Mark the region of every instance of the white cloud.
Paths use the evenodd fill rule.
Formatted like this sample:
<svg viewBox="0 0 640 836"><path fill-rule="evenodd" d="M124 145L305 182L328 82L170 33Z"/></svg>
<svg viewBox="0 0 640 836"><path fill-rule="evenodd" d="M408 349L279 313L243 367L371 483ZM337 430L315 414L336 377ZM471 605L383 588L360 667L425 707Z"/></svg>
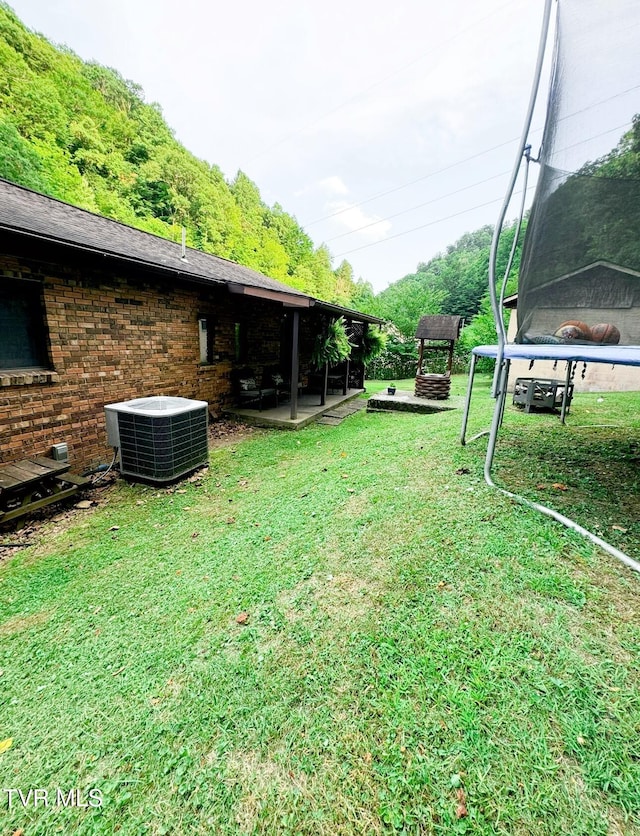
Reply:
<svg viewBox="0 0 640 836"><path fill-rule="evenodd" d="M327 194L332 195L349 195L349 189L341 178L335 174L319 181L318 185L321 190Z"/></svg>
<svg viewBox="0 0 640 836"><path fill-rule="evenodd" d="M334 201L327 204L327 212L333 216L332 220L346 229L348 233L358 232L362 237L368 240L380 240L386 237L392 226L390 222L375 215L369 215L364 212L361 207L352 205L344 201Z"/></svg>
<svg viewBox="0 0 640 836"><path fill-rule="evenodd" d="M330 198L336 196L345 196L349 194L349 189L339 175L332 175L316 181L311 184L295 190L294 194L296 197L311 196L315 195L316 197L320 194Z"/></svg>

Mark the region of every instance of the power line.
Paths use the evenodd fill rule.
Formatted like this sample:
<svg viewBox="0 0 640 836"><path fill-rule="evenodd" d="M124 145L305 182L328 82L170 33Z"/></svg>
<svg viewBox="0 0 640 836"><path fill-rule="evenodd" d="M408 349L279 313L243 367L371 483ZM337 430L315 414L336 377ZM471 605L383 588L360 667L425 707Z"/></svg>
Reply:
<svg viewBox="0 0 640 836"><path fill-rule="evenodd" d="M427 223L385 238L375 242L371 242L341 253L336 254L333 258L338 258L348 254L372 247L419 230L454 218L475 210L499 202L500 198L498 198L461 211L448 216L431 221ZM349 231L329 240L333 240L350 235L398 216L409 212L428 204L432 203L504 175L503 173L491 177L470 186L465 187L415 207L378 220L358 229ZM615 132L629 127L629 121L624 124L617 126L601 133L575 143L559 151L565 151ZM532 185L527 188L528 192L536 186ZM523 193L514 191L514 195Z"/></svg>
<svg viewBox="0 0 640 836"><path fill-rule="evenodd" d="M378 193L365 199L305 224L305 228L337 216L343 213L398 191L464 164L499 149L511 144L520 138L514 137L504 142L498 144L442 168L399 185L383 192ZM640 85L635 85L625 90L566 115L558 121L561 122L620 97L639 89ZM531 136L541 132L543 128L537 128L531 131Z"/></svg>
<svg viewBox="0 0 640 836"><path fill-rule="evenodd" d="M476 159L489 153L511 144L520 137L515 137L506 141L474 154L468 157L426 174L388 190L377 194L330 214L304 224L305 228L317 223L333 218L349 210L366 204L380 198L396 192L415 184L450 170L458 166Z"/></svg>
<svg viewBox="0 0 640 836"><path fill-rule="evenodd" d="M510 173L508 170L452 191L440 196L388 216L378 219L356 229L345 232L327 239L323 243L328 243L364 230L381 223L387 221L445 199L452 196L468 190L477 186L482 185Z"/></svg>
<svg viewBox="0 0 640 836"><path fill-rule="evenodd" d="M451 215L433 220L413 228L382 239L376 242L372 242L337 254L333 258L339 258L348 254L372 247L420 230L463 215L475 210L500 202L504 198L497 198L474 206ZM536 187L533 185L528 187L527 192ZM523 193L519 191L514 193L514 195Z"/></svg>

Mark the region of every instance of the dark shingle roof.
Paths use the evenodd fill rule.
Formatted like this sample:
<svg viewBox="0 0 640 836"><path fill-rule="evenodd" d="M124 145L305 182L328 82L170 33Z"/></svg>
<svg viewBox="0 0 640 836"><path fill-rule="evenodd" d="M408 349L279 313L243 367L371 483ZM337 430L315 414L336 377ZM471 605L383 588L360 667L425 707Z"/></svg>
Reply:
<svg viewBox="0 0 640 836"><path fill-rule="evenodd" d="M4 180L0 178L0 229L19 233L97 253L109 255L145 266L180 274L181 277L218 283L233 283L309 298L308 295L253 270L213 255L190 248L186 249L186 260L181 258L181 245L54 199Z"/></svg>
<svg viewBox="0 0 640 836"><path fill-rule="evenodd" d="M457 340L459 336L462 323L462 317L458 316L444 315L423 316L419 322L416 334L416 339L439 340Z"/></svg>

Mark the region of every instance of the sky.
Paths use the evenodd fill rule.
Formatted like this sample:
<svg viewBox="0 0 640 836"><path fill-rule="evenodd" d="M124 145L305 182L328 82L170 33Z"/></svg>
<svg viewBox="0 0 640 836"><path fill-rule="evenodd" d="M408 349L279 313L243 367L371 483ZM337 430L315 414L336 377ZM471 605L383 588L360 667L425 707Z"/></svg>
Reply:
<svg viewBox="0 0 640 836"><path fill-rule="evenodd" d="M356 276L372 283L376 293L455 243L463 234L496 221L516 157L530 92L543 13L543 0L384 0L239 0L234 4L217 0L107 0L10 0L10 4L26 26L81 56L113 68L142 87L147 102L157 102L179 141L198 157L219 166L230 181L240 168L256 183L266 204L278 203L299 222L317 245L328 244L335 268L347 258ZM546 91L543 81L541 104L534 116L532 143L540 141ZM507 217L517 215L517 196Z"/></svg>

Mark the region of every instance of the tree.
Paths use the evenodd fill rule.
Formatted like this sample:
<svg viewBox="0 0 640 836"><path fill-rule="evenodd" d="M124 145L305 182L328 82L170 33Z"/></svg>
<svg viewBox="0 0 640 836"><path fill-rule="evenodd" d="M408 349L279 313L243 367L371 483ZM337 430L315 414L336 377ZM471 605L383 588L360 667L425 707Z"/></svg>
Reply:
<svg viewBox="0 0 640 836"><path fill-rule="evenodd" d="M379 315L378 311L379 307L371 284L360 277L355 281L354 294L351 300L351 304L354 309L373 315Z"/></svg>
<svg viewBox="0 0 640 836"><path fill-rule="evenodd" d="M47 191L47 183L40 158L30 143L23 139L11 122L6 118L0 120L0 176L4 178L21 184L38 191Z"/></svg>
<svg viewBox="0 0 640 836"><path fill-rule="evenodd" d="M157 103L146 104L141 86L122 77L117 70L92 62L84 62L68 48L59 48L25 28L12 10L0 1L0 174L18 183L173 240L179 240L181 226L186 228L188 244L253 268L322 299L348 302L352 294L352 272L346 261L334 273L327 247L314 248L311 238L280 205L266 206L256 185L242 171L228 184L219 168L193 156L175 138Z"/></svg>
<svg viewBox="0 0 640 836"><path fill-rule="evenodd" d="M345 306L349 306L353 298L355 291L354 275L352 266L344 259L339 266L334 272L335 280L335 287L333 297L329 301Z"/></svg>

